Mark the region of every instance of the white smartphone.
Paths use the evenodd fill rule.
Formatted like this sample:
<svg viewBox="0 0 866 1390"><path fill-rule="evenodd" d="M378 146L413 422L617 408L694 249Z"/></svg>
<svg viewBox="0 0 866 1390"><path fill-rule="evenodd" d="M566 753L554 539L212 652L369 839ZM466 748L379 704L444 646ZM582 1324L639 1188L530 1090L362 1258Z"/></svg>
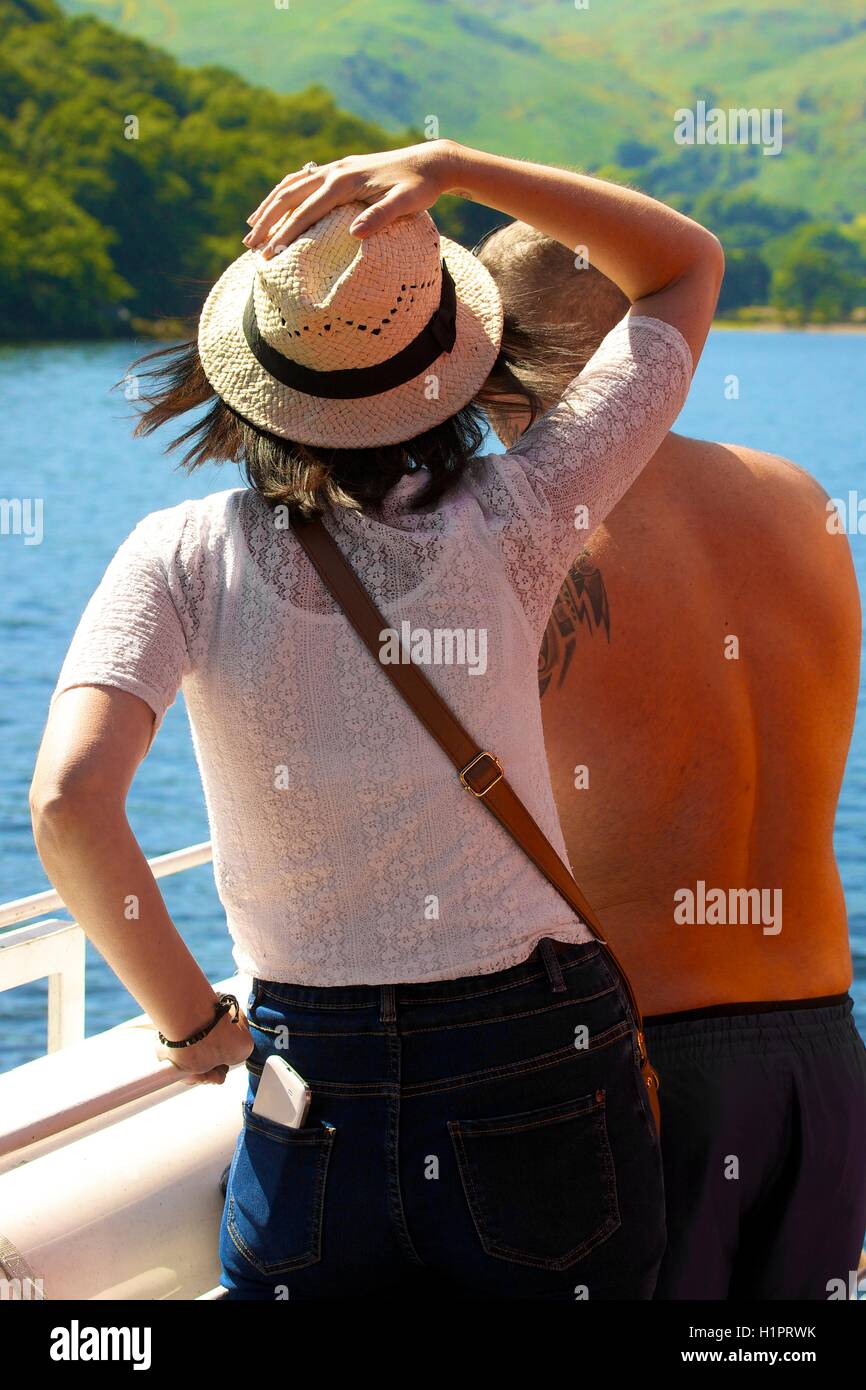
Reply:
<svg viewBox="0 0 866 1390"><path fill-rule="evenodd" d="M252 1107L252 1112L285 1127L296 1129L303 1127L311 1101L311 1091L304 1080L285 1059L272 1055L265 1062Z"/></svg>

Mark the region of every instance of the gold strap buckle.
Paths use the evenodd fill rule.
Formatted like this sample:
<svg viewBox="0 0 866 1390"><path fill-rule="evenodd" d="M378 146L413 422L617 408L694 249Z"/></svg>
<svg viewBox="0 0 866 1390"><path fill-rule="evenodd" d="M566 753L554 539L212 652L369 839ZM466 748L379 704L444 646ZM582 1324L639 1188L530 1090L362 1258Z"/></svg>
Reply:
<svg viewBox="0 0 866 1390"><path fill-rule="evenodd" d="M460 770L459 777L462 785L475 796L480 798L486 795L504 776L504 771L497 757L488 751L480 751ZM467 780L467 773L484 759L486 759L495 766L496 773L478 789ZM489 768L488 772L493 772L493 768Z"/></svg>

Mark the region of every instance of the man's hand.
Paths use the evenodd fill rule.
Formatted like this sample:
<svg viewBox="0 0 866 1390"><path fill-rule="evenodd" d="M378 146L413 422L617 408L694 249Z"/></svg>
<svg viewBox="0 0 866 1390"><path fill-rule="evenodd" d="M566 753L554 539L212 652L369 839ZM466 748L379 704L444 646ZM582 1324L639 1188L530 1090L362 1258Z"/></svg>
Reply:
<svg viewBox="0 0 866 1390"><path fill-rule="evenodd" d="M161 1044L157 1046L156 1053L159 1060L169 1060L181 1074L177 1079L186 1084L222 1084L230 1067L245 1060L255 1047L245 1014L241 1011L236 1022L227 1013L201 1042L185 1048L168 1048Z"/></svg>
<svg viewBox="0 0 866 1390"><path fill-rule="evenodd" d="M258 248L267 259L275 254L334 208L356 200L370 205L367 210L356 217L348 230L360 239L382 229L397 218L430 208L447 188L453 170L457 148L452 141L438 140L383 153L349 156L306 172L298 171L287 175L248 218L252 230L243 240L250 249Z"/></svg>

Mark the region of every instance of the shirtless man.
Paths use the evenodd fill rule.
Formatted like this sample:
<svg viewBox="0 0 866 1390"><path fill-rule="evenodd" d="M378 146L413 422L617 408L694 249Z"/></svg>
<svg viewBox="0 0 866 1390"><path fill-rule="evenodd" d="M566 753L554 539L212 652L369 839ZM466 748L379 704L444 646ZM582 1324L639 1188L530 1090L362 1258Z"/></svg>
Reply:
<svg viewBox="0 0 866 1390"><path fill-rule="evenodd" d="M575 877L598 914L650 1020L646 1039L660 1084L669 1242L657 1298L823 1299L849 1296L866 1223L866 1052L851 1019L851 965L845 905L832 844L834 816L854 719L860 643L858 595L847 539L828 529L827 495L807 473L780 457L672 434L592 540L561 591L540 655L541 707L554 790ZM479 251L519 325L568 324L564 341L588 334L591 350L629 307L619 291L594 270L578 270L569 250L518 223L496 232ZM521 430L496 415L504 437Z"/></svg>

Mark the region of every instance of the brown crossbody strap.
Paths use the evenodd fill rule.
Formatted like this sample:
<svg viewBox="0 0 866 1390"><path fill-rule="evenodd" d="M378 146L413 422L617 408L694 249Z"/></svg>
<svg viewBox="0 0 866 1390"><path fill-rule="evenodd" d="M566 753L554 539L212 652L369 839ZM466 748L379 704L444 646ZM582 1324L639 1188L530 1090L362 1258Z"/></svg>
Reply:
<svg viewBox="0 0 866 1390"><path fill-rule="evenodd" d="M658 1077L648 1060L642 1017L631 983L604 937L596 917L569 870L508 781L495 754L480 748L433 686L419 665L411 661L385 664L380 661L381 632L390 627L320 519L305 521L293 516L292 528L319 576L381 668L453 764L464 787L480 800L591 930L622 980L635 1020L642 1073L648 1089L651 1106L658 1126Z"/></svg>

